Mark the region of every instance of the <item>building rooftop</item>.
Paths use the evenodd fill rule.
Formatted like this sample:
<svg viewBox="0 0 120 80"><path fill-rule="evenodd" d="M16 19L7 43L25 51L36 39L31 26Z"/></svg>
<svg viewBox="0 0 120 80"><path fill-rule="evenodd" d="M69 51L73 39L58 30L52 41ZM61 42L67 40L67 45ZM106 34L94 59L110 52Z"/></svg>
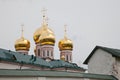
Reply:
<svg viewBox="0 0 120 80"><path fill-rule="evenodd" d="M112 75L108 75L94 74L86 73L72 72L57 71L41 71L37 70L25 69L20 69L22 70L18 69L19 70L13 69L0 69L0 76L3 77L62 77L77 78L85 78L103 80L119 80L117 79L113 76Z"/></svg>
<svg viewBox="0 0 120 80"><path fill-rule="evenodd" d="M8 50L2 49L0 49L0 60L8 61L11 62L23 64L27 64L39 67L49 68L53 69L54 68L64 68L62 67L67 68L69 68L79 70L86 70L84 69L83 68L78 66L77 64L63 61L61 60L52 60L48 62L45 60L41 58L37 57L33 55L29 55L16 52Z"/></svg>
<svg viewBox="0 0 120 80"><path fill-rule="evenodd" d="M110 54L111 54L116 57L120 57L120 49L109 48L100 46L96 46L92 51L85 61L84 60L84 64L87 64L92 56L95 52L97 49L101 49L109 53Z"/></svg>

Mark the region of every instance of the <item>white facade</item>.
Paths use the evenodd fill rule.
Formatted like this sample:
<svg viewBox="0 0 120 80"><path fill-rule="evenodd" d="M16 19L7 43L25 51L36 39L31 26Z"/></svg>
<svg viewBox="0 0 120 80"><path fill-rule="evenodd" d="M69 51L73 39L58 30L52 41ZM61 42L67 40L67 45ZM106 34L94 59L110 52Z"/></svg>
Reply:
<svg viewBox="0 0 120 80"><path fill-rule="evenodd" d="M104 80L102 79L94 79L80 78L74 78L62 77L63 78L59 77L0 77L0 80L17 80L15 79L20 80Z"/></svg>
<svg viewBox="0 0 120 80"><path fill-rule="evenodd" d="M30 66L26 67L28 66L22 66L19 64L12 63L8 63L4 62L5 63L1 62L3 63L0 63L0 69L31 69L31 67Z"/></svg>
<svg viewBox="0 0 120 80"><path fill-rule="evenodd" d="M111 56L113 55L101 49L97 49L94 53L90 59L88 63L88 73L102 74L113 75L117 77L119 79L120 79L120 75L119 77L120 73L120 59L113 56Z"/></svg>
<svg viewBox="0 0 120 80"><path fill-rule="evenodd" d="M65 61L72 62L72 50L64 50L60 51L60 59L63 55L65 57Z"/></svg>

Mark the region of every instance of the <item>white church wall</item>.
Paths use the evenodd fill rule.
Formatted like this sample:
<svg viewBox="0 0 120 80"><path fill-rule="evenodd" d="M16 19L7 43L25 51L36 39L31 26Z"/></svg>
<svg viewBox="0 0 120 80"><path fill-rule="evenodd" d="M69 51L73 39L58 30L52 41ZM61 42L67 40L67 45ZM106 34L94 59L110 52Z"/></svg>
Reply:
<svg viewBox="0 0 120 80"><path fill-rule="evenodd" d="M17 80L15 79L20 80L84 80L84 78L71 78L61 77L63 78L59 77L0 77L0 80Z"/></svg>
<svg viewBox="0 0 120 80"><path fill-rule="evenodd" d="M1 63L0 64L0 69L21 69L19 68L24 69L30 69L30 67L22 66L22 67L18 64L11 63L3 62Z"/></svg>
<svg viewBox="0 0 120 80"><path fill-rule="evenodd" d="M114 57L110 54L105 51L104 51L100 49L96 50L96 51L90 59L88 63L88 72L90 73L103 74L112 74L113 66L113 65L115 62L115 57Z"/></svg>
<svg viewBox="0 0 120 80"><path fill-rule="evenodd" d="M0 77L0 80L46 80L47 79L40 78L38 79L38 77Z"/></svg>
<svg viewBox="0 0 120 80"><path fill-rule="evenodd" d="M0 63L0 69L18 69L21 68L17 65L10 64L4 63Z"/></svg>
<svg viewBox="0 0 120 80"><path fill-rule="evenodd" d="M64 77L0 77L0 80L17 80L15 79L20 80L104 80L102 79L92 79L82 78L78 78L72 77L74 78Z"/></svg>
<svg viewBox="0 0 120 80"><path fill-rule="evenodd" d="M48 80L84 80L84 78L64 78L56 77L52 78L49 77L45 79Z"/></svg>

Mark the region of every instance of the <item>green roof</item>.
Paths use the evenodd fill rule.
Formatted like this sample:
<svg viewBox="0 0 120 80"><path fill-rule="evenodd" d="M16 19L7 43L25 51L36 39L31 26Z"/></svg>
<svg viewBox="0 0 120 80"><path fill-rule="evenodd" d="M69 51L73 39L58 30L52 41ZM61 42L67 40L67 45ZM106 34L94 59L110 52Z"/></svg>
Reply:
<svg viewBox="0 0 120 80"><path fill-rule="evenodd" d="M0 59L3 60L14 62L24 64L30 64L43 67L48 67L49 69L50 65L51 64L49 64L44 60L40 58L36 57L32 55L22 54L17 52L9 51L11 50L0 49Z"/></svg>
<svg viewBox="0 0 120 80"><path fill-rule="evenodd" d="M90 59L97 49L101 49L116 57L120 57L120 49L109 48L100 46L96 46L87 58L84 62L84 64L88 64L88 63Z"/></svg>
<svg viewBox="0 0 120 80"><path fill-rule="evenodd" d="M93 79L108 80L119 80L114 77L115 76L109 75L96 74L84 73L74 72L70 72L56 71L42 71L36 70L24 69L18 70L12 69L14 70L10 69L0 69L0 76L3 77L58 77L62 78L60 77L71 78L86 78Z"/></svg>
<svg viewBox="0 0 120 80"><path fill-rule="evenodd" d="M78 66L77 64L73 63L66 62L62 60L53 60L49 62L52 66L53 64L53 68L63 68L61 67L70 68L77 69L86 70L84 69L83 68Z"/></svg>
<svg viewBox="0 0 120 80"><path fill-rule="evenodd" d="M76 64L75 63L71 63L60 60L52 60L49 62L48 62L45 60L41 58L37 57L33 55L22 54L17 52L12 51L3 49L0 49L0 59L2 60L11 61L9 62L14 62L22 64L27 64L36 66L40 67L49 68L64 68L62 67L67 68L68 68L80 70L86 70L80 67Z"/></svg>

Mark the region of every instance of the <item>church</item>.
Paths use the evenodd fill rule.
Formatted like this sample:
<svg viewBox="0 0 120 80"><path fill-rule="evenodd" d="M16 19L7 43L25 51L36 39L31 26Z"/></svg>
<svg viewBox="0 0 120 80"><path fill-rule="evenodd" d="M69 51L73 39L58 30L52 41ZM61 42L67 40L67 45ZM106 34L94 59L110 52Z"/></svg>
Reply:
<svg viewBox="0 0 120 80"><path fill-rule="evenodd" d="M27 69L27 67L31 69L32 68L36 69L37 68L41 70L59 70L66 71L64 70L73 71L84 72L85 70L84 68L80 67L75 63L72 63L72 56L73 44L72 40L71 40L67 38L66 30L65 28L65 33L63 39L60 40L58 44L60 46L58 46L60 53L60 58L59 60L55 59L54 54L55 37L55 35L53 31L49 27L47 22L47 18L44 12L43 17L43 18L42 22L41 27L40 27L34 32L33 37L35 44L36 45L34 51L34 55L27 55L29 54L30 42L30 41L25 38L23 34L23 29L22 30L22 34L20 38L15 41L15 48L16 52L18 52L18 54L16 53L15 55L17 55L22 58L23 58L24 62L23 60L22 63L25 63L25 65L22 65L21 69L22 68L26 67ZM28 59L27 61L29 62L26 62L26 57ZM29 66L29 63L33 65L31 66L30 64ZM28 63L27 66L26 63L27 63ZM23 27L23 25L21 26ZM42 63L39 63L40 62ZM36 66L37 65L39 66Z"/></svg>
<svg viewBox="0 0 120 80"><path fill-rule="evenodd" d="M15 51L13 51L5 49L0 48L0 79L3 80L16 80L16 78L19 80L69 80L67 79L72 80L119 80L120 78L120 50L118 49L109 48L105 47L97 46L95 48L90 54L84 62L84 64L88 65L88 70L85 69L79 66L75 63L72 63L72 58L73 42L67 36L66 28L65 27L64 38L59 41L58 46L60 53L60 59L55 59L54 54L54 46L56 41L54 32L50 29L48 24L46 15L44 13L43 15L43 19L40 27L34 32L33 37L35 44L34 55L29 55L30 43L30 41L25 38L23 32L23 27L22 30L22 34L20 38L15 41Z"/></svg>

